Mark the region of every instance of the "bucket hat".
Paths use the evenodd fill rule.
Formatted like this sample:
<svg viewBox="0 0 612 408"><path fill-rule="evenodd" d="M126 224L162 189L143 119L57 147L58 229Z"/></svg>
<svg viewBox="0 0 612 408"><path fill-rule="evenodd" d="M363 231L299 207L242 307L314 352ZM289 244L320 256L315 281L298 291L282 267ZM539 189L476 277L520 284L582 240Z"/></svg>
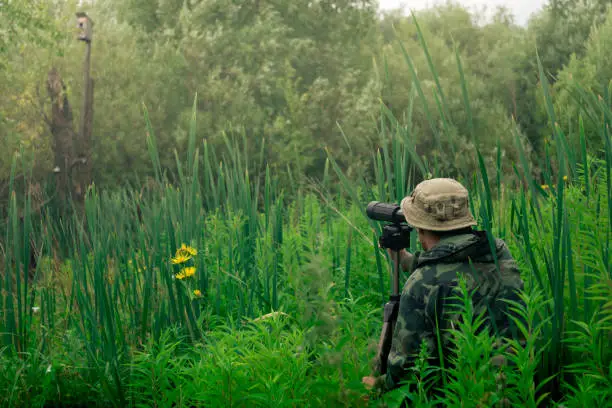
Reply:
<svg viewBox="0 0 612 408"><path fill-rule="evenodd" d="M477 225L469 206L469 195L467 189L456 180L448 178L438 178L423 181L416 186L410 196L405 197L401 202L400 206L407 222L414 227L434 231L449 231Z"/></svg>

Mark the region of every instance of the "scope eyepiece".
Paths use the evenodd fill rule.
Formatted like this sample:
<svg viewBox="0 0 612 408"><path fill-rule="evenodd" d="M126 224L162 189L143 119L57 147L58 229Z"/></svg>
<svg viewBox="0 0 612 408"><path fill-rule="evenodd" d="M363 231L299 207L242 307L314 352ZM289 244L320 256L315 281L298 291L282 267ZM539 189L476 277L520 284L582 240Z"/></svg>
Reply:
<svg viewBox="0 0 612 408"><path fill-rule="evenodd" d="M373 220L389 222L397 224L402 223L406 221L400 206L393 204L373 201L368 204L366 209L366 213L369 218Z"/></svg>

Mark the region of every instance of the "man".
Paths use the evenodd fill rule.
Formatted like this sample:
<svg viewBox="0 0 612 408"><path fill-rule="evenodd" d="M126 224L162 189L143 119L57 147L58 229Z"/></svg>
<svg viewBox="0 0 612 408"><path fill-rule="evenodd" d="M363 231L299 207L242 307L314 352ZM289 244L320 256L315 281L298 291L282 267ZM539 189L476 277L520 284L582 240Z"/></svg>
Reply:
<svg viewBox="0 0 612 408"><path fill-rule="evenodd" d="M471 229L477 224L470 210L468 192L460 183L452 179L442 178L427 180L417 185L413 192L401 201L401 208L407 222L417 230L419 240L424 251L413 255L403 249L400 253L400 263L405 271L412 272L401 293L398 318L394 331L386 376L364 377L363 382L367 388L375 388L383 392L399 387L401 381L408 379L409 371L420 350L421 343L425 341L431 354L437 358L437 326L441 337L443 351L450 347L448 331L453 329L457 314L452 314L450 296L457 296L458 276L465 278L476 314L486 311L488 317L487 326L491 334L500 337L510 336L512 322L508 315L509 306L504 300L519 301L517 290L524 288L518 268L504 242L498 239L490 243L486 233Z"/></svg>

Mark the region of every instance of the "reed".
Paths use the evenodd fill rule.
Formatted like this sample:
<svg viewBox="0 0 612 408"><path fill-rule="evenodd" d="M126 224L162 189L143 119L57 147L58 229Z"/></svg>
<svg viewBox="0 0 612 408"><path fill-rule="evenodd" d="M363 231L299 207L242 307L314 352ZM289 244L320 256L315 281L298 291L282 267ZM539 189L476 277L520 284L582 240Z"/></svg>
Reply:
<svg viewBox="0 0 612 408"><path fill-rule="evenodd" d="M229 131L220 150L197 136L197 107L194 101L186 157L175 152L175 168L161 167L153 126L144 107L147 146L152 165L151 178L137 186L102 192L94 185L87 191L82 213L77 207L61 211L53 205L34 213L31 196L11 183L8 221L2 227L0 298L0 388L11 406L39 406L60 401L74 401L103 406L147 405L148 401L177 406L222 403L238 406L300 406L308 404L336 406L364 406L360 377L369 373L369 345L379 336L381 307L390 289L389 265L376 243L382 227L364 216L368 200L398 202L423 178L447 175L437 155L416 151L418 135L413 132L412 107L399 119L383 104L380 112L378 149L372 155L370 176L348 176L329 152L322 179L309 184L297 183L294 174L275 175L266 164L263 145L259 157L247 156L249 141L244 132ZM472 191L472 208L481 228L506 240L520 264L527 288L524 332L528 344L515 355L517 367L508 380L516 389L504 396L516 404L535 407L551 398L579 405L596 404L610 397L610 327L612 203L610 122L612 117L608 94L600 98L575 83L571 93L583 107L574 133L563 134L557 126L543 159L543 184L536 178L518 129L514 130L519 158L517 164L504 162L499 142L493 157L478 149L474 157L478 172L456 176ZM454 339L466 358L462 371L438 371L420 360L418 404L432 406L427 394L438 374L448 380L440 398L475 395L485 402L492 385L485 381L468 384L463 376L478 363L476 350L490 346L474 333L479 321L468 309L465 329ZM435 101L441 121L436 123L407 49L399 44L413 78L412 100L423 105L435 138L436 149L456 149L450 124L456 124L419 26L420 41L435 83ZM473 118L460 53L454 50L467 119L466 135L473 138L477 120ZM592 152L583 124L588 120L597 122L604 149ZM540 64L541 87L552 125L555 121L552 99ZM580 152L569 147L572 140L579 140ZM420 249L413 234L410 251ZM185 267L196 269L187 277ZM295 181L281 186L281 179Z"/></svg>

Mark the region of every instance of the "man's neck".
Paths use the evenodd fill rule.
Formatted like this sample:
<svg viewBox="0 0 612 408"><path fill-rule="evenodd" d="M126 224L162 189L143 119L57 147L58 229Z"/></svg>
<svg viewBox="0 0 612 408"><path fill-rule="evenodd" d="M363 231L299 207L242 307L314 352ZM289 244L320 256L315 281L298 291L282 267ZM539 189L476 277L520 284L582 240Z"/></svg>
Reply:
<svg viewBox="0 0 612 408"><path fill-rule="evenodd" d="M429 235L423 240L422 245L424 250L428 251L440 242L440 238Z"/></svg>

